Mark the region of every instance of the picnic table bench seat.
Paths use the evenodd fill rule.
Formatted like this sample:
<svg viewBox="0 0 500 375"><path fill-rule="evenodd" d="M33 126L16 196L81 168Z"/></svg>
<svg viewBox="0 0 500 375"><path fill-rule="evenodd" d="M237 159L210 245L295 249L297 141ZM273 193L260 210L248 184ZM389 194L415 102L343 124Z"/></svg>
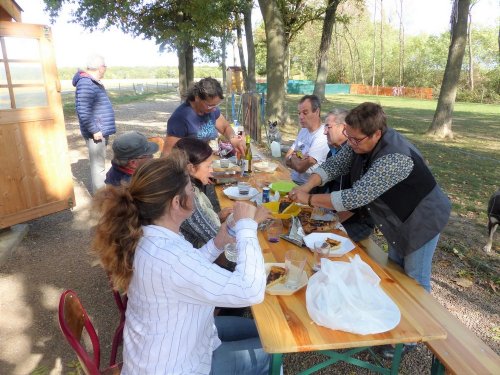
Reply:
<svg viewBox="0 0 500 375"><path fill-rule="evenodd" d="M408 277L398 265L388 259L387 254L370 238L360 242L361 247L366 251L371 258L384 267L387 272L400 283L400 284L417 302L428 310L433 312L433 316L436 320L447 332L447 339L431 340L425 343L433 354L431 374L476 374L480 375L493 374L500 374L500 357L487 345L428 293L414 280Z"/></svg>

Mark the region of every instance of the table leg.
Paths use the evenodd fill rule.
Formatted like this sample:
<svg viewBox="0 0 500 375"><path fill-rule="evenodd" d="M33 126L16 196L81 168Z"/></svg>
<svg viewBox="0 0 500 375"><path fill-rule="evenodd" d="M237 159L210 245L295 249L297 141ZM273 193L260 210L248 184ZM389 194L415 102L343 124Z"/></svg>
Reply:
<svg viewBox="0 0 500 375"><path fill-rule="evenodd" d="M402 354L404 344L396 344L395 347L394 355L391 368L391 375L398 375L398 372Z"/></svg>
<svg viewBox="0 0 500 375"><path fill-rule="evenodd" d="M280 375L281 368L282 364L283 354L281 353L273 353L275 354L271 354L271 361L269 369L269 374L272 375Z"/></svg>
<svg viewBox="0 0 500 375"><path fill-rule="evenodd" d="M431 369L431 375L444 375L445 373L445 369L444 365L440 362L438 358L433 355Z"/></svg>

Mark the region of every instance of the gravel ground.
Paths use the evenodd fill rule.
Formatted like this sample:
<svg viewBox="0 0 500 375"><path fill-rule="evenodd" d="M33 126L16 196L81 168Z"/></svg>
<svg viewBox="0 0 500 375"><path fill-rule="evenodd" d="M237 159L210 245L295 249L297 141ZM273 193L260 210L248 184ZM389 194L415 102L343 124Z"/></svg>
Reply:
<svg viewBox="0 0 500 375"><path fill-rule="evenodd" d="M101 340L102 365L107 364L112 336L118 320L118 314L105 275L88 251L90 243L90 228L94 222L90 214L89 171L85 145L80 136L76 119L72 117L66 120L68 141L76 198L76 207L71 211L66 211L31 221L29 232L13 255L0 265L0 374L67 374L73 371L76 359L73 352L60 333L57 321L57 311L59 295L65 289L73 289L78 293L93 321ZM435 257L433 280L433 296L500 355L499 335L498 330L500 325L498 293L485 282L474 282L469 286L460 286L457 282L457 274L463 275L468 269L465 263L458 257L449 252L438 251ZM118 132L137 130L149 136L164 135L167 118L178 104L178 99L172 96L165 99L117 106L116 113ZM452 218L442 241L453 246L452 239L458 236L467 237L477 253L485 240L485 228L477 228L458 218ZM400 369L400 374L421 374L430 372L431 355L425 345L420 344L404 357ZM302 353L284 356L285 374L294 374L319 361L324 356ZM321 374L363 374L371 372L341 363L316 373ZM498 265L498 244L495 252L486 258L486 262Z"/></svg>

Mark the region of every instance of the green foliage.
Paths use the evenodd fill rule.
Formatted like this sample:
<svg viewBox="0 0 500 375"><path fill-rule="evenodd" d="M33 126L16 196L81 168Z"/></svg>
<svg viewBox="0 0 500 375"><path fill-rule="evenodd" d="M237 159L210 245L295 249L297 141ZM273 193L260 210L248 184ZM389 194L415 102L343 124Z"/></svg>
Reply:
<svg viewBox="0 0 500 375"><path fill-rule="evenodd" d="M350 1L342 4L337 8L337 19L332 38L332 43L329 53L329 67L327 83L358 83L371 84L374 25L369 13L364 6L354 6ZM457 100L475 101L489 103L498 103L500 94L500 70L498 54L498 27L483 28L475 27L473 22L472 37L472 47L474 70L475 90L471 92L467 87L467 79L468 59L466 54L463 65ZM404 70L403 85L407 87L431 87L438 96L446 64L450 40L449 32L447 31L439 35L430 35L406 36L404 48ZM322 22L310 22L291 42L291 71L294 76L299 76L309 79L315 79L316 74L317 54L321 33ZM399 30L385 20L383 24L384 36L384 82L386 86L395 86L399 84ZM376 23L375 84L381 85L380 52L380 22Z"/></svg>

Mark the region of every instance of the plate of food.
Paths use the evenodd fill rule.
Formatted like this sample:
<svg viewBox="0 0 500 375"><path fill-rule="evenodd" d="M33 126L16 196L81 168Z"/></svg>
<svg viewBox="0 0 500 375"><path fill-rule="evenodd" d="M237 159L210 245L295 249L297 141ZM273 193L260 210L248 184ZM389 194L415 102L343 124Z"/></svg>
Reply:
<svg viewBox="0 0 500 375"><path fill-rule="evenodd" d="M278 191L282 196L285 195L290 192L293 188L297 186L298 185L291 181L279 180L281 181L272 182L274 183L270 184L270 188L274 191Z"/></svg>
<svg viewBox="0 0 500 375"><path fill-rule="evenodd" d="M314 244L319 241L325 241L330 248L329 256L335 257L339 257L355 249L355 245L349 238L338 235L331 233L311 233L303 237L303 240L306 246L312 251L314 250Z"/></svg>
<svg viewBox="0 0 500 375"><path fill-rule="evenodd" d="M258 190L252 187L251 186L247 194L240 194L239 190L237 186L232 186L223 190L223 193L229 198L233 200L249 200L251 199L258 194L259 194Z"/></svg>
<svg viewBox="0 0 500 375"><path fill-rule="evenodd" d="M299 284L296 288L292 289L285 287L286 277L286 271L284 263L266 263L265 268L267 277L266 282L266 293L273 295L291 295L302 288L307 285L308 281L307 273L303 271Z"/></svg>
<svg viewBox="0 0 500 375"><path fill-rule="evenodd" d="M278 164L276 163L271 162L267 161L260 161L262 162L257 162L253 164L253 167L258 171L269 173L273 172L278 168Z"/></svg>
<svg viewBox="0 0 500 375"><path fill-rule="evenodd" d="M313 208L309 207L301 207L301 211L298 216L305 234L316 233L316 232L329 233L336 229L342 229L339 221L335 220L331 221L317 220L313 219Z"/></svg>

